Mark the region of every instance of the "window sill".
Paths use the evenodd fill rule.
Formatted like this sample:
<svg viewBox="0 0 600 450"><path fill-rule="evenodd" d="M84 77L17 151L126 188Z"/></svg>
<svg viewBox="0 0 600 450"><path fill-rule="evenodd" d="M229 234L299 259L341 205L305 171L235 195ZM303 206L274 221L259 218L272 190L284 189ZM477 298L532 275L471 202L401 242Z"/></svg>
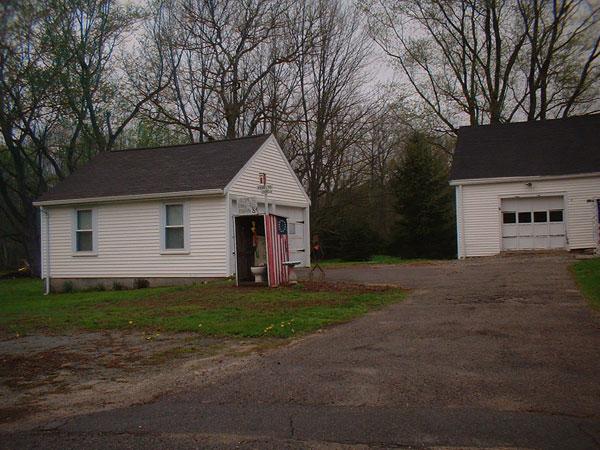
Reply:
<svg viewBox="0 0 600 450"><path fill-rule="evenodd" d="M188 250L182 249L184 250L163 250L159 253L162 255L186 255L190 254L190 251Z"/></svg>
<svg viewBox="0 0 600 450"><path fill-rule="evenodd" d="M97 252L73 252L72 255L74 257L94 257L98 256Z"/></svg>

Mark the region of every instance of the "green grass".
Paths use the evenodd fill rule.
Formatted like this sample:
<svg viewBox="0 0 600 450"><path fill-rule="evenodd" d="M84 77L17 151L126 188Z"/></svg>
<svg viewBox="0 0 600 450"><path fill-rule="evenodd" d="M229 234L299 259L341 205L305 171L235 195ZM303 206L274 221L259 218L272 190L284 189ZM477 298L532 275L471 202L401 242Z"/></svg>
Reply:
<svg viewBox="0 0 600 450"><path fill-rule="evenodd" d="M425 263L430 262L430 260L424 259L403 259L399 257L384 255L374 255L369 260L363 261L347 261L340 259L328 259L320 261L319 264L325 267L341 267L359 265L376 265L378 264L383 265L406 264Z"/></svg>
<svg viewBox="0 0 600 450"><path fill-rule="evenodd" d="M595 259L583 260L577 262L571 266L571 270L583 294L594 308L600 310L600 258L593 258Z"/></svg>
<svg viewBox="0 0 600 450"><path fill-rule="evenodd" d="M193 331L207 336L230 336L251 337L266 336L287 337L312 331L331 324L347 321L374 309L404 299L404 293L399 289L369 289L355 286L329 290L317 285L273 289L261 288L237 288L228 281L183 287L156 288L133 290L65 293L42 296L42 284L40 280L18 279L0 281L0 333L6 335L25 334L40 331L61 333L79 330L123 330L132 329L171 332Z"/></svg>

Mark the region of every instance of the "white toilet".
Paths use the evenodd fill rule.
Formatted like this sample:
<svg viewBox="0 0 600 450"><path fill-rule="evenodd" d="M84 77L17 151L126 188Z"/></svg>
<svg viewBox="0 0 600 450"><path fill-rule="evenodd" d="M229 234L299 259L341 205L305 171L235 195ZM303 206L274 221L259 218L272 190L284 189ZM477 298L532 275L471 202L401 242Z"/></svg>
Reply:
<svg viewBox="0 0 600 450"><path fill-rule="evenodd" d="M250 268L254 278L255 283L264 283L265 281L267 266L266 267L267 260L265 240L265 236L257 236L256 241L256 246L254 250L254 263L255 265Z"/></svg>
<svg viewBox="0 0 600 450"><path fill-rule="evenodd" d="M250 268L253 275L254 275L254 279L255 283L263 283L264 281L264 277L266 274L266 266L262 265L263 266L255 266Z"/></svg>

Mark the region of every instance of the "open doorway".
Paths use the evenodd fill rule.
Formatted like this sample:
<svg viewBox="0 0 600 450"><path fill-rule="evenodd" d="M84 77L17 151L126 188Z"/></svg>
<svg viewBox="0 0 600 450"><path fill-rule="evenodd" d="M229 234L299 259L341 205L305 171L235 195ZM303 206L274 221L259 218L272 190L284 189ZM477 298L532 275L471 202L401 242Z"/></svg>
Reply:
<svg viewBox="0 0 600 450"><path fill-rule="evenodd" d="M236 258L237 278L238 284L255 283L255 277L251 269L252 267L267 266L267 258L264 215L250 215L248 216L235 216L235 223L236 245ZM266 274L263 279L263 284L268 285L268 280Z"/></svg>

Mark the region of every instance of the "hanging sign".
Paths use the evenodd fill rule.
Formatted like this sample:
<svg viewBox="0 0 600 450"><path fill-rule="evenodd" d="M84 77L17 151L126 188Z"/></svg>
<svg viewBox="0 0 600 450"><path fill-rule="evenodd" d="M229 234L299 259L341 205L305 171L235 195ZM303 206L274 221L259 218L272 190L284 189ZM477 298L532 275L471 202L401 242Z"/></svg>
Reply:
<svg viewBox="0 0 600 450"><path fill-rule="evenodd" d="M271 184L267 184L265 185L258 185L257 188L258 191L264 194L267 194L272 193L272 186Z"/></svg>
<svg viewBox="0 0 600 450"><path fill-rule="evenodd" d="M259 185L266 185L267 181L267 177L266 173L259 173Z"/></svg>
<svg viewBox="0 0 600 450"><path fill-rule="evenodd" d="M238 208L238 214L243 215L254 215L258 213L258 204L256 198L250 197L242 197L237 200Z"/></svg>

